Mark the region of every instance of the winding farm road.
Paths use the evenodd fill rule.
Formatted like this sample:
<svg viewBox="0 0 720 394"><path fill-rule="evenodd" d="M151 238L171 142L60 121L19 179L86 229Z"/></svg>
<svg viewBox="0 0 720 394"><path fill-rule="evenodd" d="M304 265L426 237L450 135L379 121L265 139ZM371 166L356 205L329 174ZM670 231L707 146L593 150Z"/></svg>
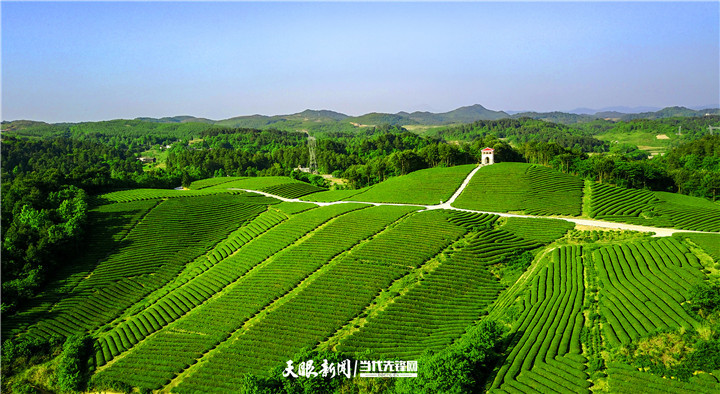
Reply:
<svg viewBox="0 0 720 394"><path fill-rule="evenodd" d="M373 202L351 201L318 202L301 200L297 198L292 199L256 190L233 188L228 190L239 190L259 194L286 202L298 202L315 204L319 206L325 206L350 203L367 204L377 206L410 206L421 207L426 210L443 209L477 213L493 214L503 217L534 218L547 219L557 219L575 223L576 225L580 225L611 229L636 231L641 232L654 232L656 237L670 236L677 232L716 234L720 233L677 229L671 228L652 227L605 221L590 219L584 219L572 217L527 215L498 212L481 211L454 207L451 205L467 186L474 175L484 165L479 165L471 171L460 186L451 197L448 201L441 204L430 205L397 203L385 203Z"/></svg>

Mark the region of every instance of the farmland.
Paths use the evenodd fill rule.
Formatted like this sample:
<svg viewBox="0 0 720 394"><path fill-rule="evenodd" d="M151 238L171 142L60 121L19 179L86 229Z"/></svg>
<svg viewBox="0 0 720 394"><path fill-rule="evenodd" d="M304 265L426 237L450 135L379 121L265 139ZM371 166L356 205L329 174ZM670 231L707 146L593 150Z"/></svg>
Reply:
<svg viewBox="0 0 720 394"><path fill-rule="evenodd" d="M468 209L498 212L521 212L533 215L558 215L579 216L581 212L582 189L583 185L580 179L539 166L535 166L521 163L501 163L480 169L469 185L457 199L455 206Z"/></svg>
<svg viewBox="0 0 720 394"><path fill-rule="evenodd" d="M449 200L453 193L460 185L468 174L476 166L472 165L464 165L446 168L436 168L416 171L403 177L394 177L378 184L361 193L351 196L348 200L357 201L391 203L435 204Z"/></svg>
<svg viewBox="0 0 720 394"><path fill-rule="evenodd" d="M591 201L590 205L591 217L604 220L661 227L671 227L680 229L716 232L720 231L720 206L704 199L663 192L654 192L642 190L634 190L596 183L592 185Z"/></svg>
<svg viewBox="0 0 720 394"><path fill-rule="evenodd" d="M288 198L295 198L309 194L325 190L325 189L318 187L296 180L286 177L279 176L275 177L259 177L252 178L234 177L220 178L216 181L198 181L190 185L191 190L194 188L205 192L222 191L244 189L258 190ZM218 178L209 178L213 180Z"/></svg>
<svg viewBox="0 0 720 394"><path fill-rule="evenodd" d="M452 246L447 255L434 269L426 273L422 282L408 288L407 292L395 298L389 306L371 319L355 333L340 343L338 350L350 352L368 349L376 356L393 357L419 357L427 349L438 350L451 344L497 296L502 287L489 271L488 266L498 262L513 251L531 249L538 246L535 242L524 240L502 230L492 230L471 233ZM490 221L496 218L488 217Z"/></svg>
<svg viewBox="0 0 720 394"><path fill-rule="evenodd" d="M720 279L717 234L679 231L717 229L717 204L686 196L630 190L593 182L585 189L581 179L540 166L518 163L503 163L479 168L464 190L459 187L474 165L424 170L358 190L327 190L287 177L218 177L193 182L187 190L133 189L95 195L90 219L94 230L87 240L88 252L64 269L50 287L10 320L3 321L3 338L18 341L49 341L82 335L88 338L88 387L93 390L137 390L181 393L234 392L275 384L277 370L307 349L375 360L418 360L421 375L439 364L432 358L463 346L475 328L494 321L504 330L491 363L484 366L478 392L622 392L648 386L654 390L712 392L720 389L717 368L694 361L693 353L713 345L719 334L712 325L713 313L696 302L697 289ZM688 351L673 364L655 364L643 352L660 338L685 342ZM622 230L623 223L677 228L674 237L655 237ZM583 231L563 218L583 218L586 211L598 226L621 226L619 231ZM358 378L342 383L347 391L365 387ZM282 197L287 202L243 190L248 189ZM460 191L455 203L438 205ZM692 363L692 375L677 366ZM507 216L507 212L521 212L532 217Z"/></svg>
<svg viewBox="0 0 720 394"><path fill-rule="evenodd" d="M513 327L514 334L508 338L510 351L492 383L492 388L505 391L576 392L586 391L590 385L585 374L580 335L584 322L582 306L584 296L583 273L580 247L574 246L555 249L541 259L531 281L527 286L517 305L521 308L520 315Z"/></svg>

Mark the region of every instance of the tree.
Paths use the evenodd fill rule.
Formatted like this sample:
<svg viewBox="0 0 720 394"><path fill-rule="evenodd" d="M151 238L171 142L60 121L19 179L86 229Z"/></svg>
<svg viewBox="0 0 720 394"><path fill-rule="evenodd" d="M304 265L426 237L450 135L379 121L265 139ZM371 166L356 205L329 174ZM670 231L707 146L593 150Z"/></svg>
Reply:
<svg viewBox="0 0 720 394"><path fill-rule="evenodd" d="M720 172L707 172L703 178L703 182L706 186L706 188L710 192L706 194L712 194L712 201L716 201L717 195L720 188Z"/></svg>
<svg viewBox="0 0 720 394"><path fill-rule="evenodd" d="M428 352L418 361L419 369L417 378L397 380L396 391L400 393L457 393L478 392L492 369L494 360L498 357L498 349L504 330L500 324L492 320L485 319L473 326L459 339L451 346L437 353Z"/></svg>
<svg viewBox="0 0 720 394"><path fill-rule="evenodd" d="M192 180L188 172L187 171L183 171L182 175L181 186L185 188L189 188L192 182Z"/></svg>
<svg viewBox="0 0 720 394"><path fill-rule="evenodd" d="M63 391L78 391L83 389L86 382L87 376L86 368L90 339L87 337L76 335L68 337L63 347L56 372L56 376L59 388Z"/></svg>
<svg viewBox="0 0 720 394"><path fill-rule="evenodd" d="M593 169L598 178L599 182L607 181L615 168L615 164L612 158L605 156L601 156L599 157L595 156L593 162Z"/></svg>

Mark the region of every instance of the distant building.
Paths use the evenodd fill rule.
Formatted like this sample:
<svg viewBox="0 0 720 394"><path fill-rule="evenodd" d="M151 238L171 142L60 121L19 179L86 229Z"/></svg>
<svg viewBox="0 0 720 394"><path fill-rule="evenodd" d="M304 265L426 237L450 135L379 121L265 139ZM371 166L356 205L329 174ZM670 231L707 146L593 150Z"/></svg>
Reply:
<svg viewBox="0 0 720 394"><path fill-rule="evenodd" d="M138 157L138 160L142 162L143 163L154 163L156 162L156 158L152 157Z"/></svg>
<svg viewBox="0 0 720 394"><path fill-rule="evenodd" d="M304 167L298 166L297 170L301 172L308 173L312 173L311 168L307 167Z"/></svg>
<svg viewBox="0 0 720 394"><path fill-rule="evenodd" d="M489 165L494 164L494 149L487 147L481 151L481 164L484 165Z"/></svg>

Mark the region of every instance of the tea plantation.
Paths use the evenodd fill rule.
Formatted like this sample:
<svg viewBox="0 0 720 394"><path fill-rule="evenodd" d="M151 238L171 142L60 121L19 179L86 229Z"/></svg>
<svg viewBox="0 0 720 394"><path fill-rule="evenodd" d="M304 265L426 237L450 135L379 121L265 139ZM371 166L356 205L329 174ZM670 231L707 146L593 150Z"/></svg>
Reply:
<svg viewBox="0 0 720 394"><path fill-rule="evenodd" d="M601 184L593 184L590 205L591 217L604 220L659 227L670 227L679 229L715 232L720 232L720 205L712 203L704 199L666 192L653 192L642 190L632 190Z"/></svg>
<svg viewBox="0 0 720 394"><path fill-rule="evenodd" d="M389 203L432 204L438 204L442 201L448 201L455 190L459 187L466 177L475 167L474 165L460 165L460 166L419 170L402 177L394 177L371 187L365 191L347 198L348 200L355 201Z"/></svg>
<svg viewBox="0 0 720 394"><path fill-rule="evenodd" d="M455 207L477 210L497 212L521 212L533 215L557 215L580 216L582 208L582 196L583 182L578 178L557 172L545 167L520 163L500 163L481 168L472 179L468 186L456 200Z"/></svg>
<svg viewBox="0 0 720 394"><path fill-rule="evenodd" d="M299 392L298 383L311 392L447 392L447 375L463 381L462 392L535 393L720 392L720 271L720 233L720 205L696 198L589 183L545 167L520 163L500 163L480 168L451 206L446 203L476 166L471 165L423 170L360 190L327 190L286 177L249 178L225 177L194 181L187 190L134 189L94 196L84 254L61 269L47 289L2 323L3 350L21 356L11 360L10 382L33 382L43 369L56 368L53 360L37 365L17 350L60 343L86 343L80 356L86 391L195 393L202 392ZM299 365L301 354L334 354L341 359L418 361L418 378L337 378L342 389L326 390L322 378L293 381L281 375L289 359ZM646 233L625 231L620 223L679 229L673 237L652 237ZM567 219L597 219L589 230ZM294 200L286 202L244 190L255 190ZM496 326L496 335L481 330Z"/></svg>

